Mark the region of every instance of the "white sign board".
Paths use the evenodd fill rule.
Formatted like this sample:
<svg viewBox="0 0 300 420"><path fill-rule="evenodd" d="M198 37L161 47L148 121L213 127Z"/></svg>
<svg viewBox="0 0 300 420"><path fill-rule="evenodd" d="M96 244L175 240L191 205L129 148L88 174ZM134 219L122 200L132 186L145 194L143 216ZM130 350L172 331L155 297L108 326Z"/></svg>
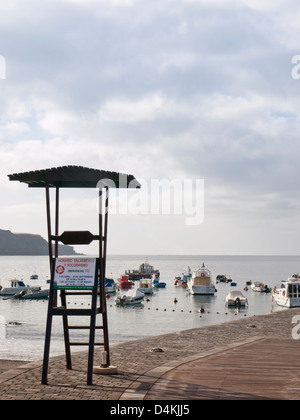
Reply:
<svg viewBox="0 0 300 420"><path fill-rule="evenodd" d="M74 258L63 257L59 258L56 258L55 262L54 275L54 289L67 289L74 290L78 289L82 290L91 290L94 288L96 272L96 258Z"/></svg>

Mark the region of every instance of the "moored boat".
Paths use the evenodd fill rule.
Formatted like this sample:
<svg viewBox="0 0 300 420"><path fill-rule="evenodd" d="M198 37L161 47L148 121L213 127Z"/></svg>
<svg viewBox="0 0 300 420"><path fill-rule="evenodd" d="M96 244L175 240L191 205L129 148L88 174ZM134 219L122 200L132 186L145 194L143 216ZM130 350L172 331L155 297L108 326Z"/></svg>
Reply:
<svg viewBox="0 0 300 420"><path fill-rule="evenodd" d="M2 286L0 286L0 294L3 296L12 296L17 294L23 291L28 291L30 288L30 286L26 286L22 280L20 280L14 279L10 281L10 287L2 288Z"/></svg>
<svg viewBox="0 0 300 420"><path fill-rule="evenodd" d="M131 289L124 293L122 293L118 296L116 297L115 302L118 305L131 305L138 304L142 302L144 298L144 293L143 293L136 289Z"/></svg>
<svg viewBox="0 0 300 420"><path fill-rule="evenodd" d="M248 305L248 301L246 297L239 291L231 291L226 297L225 301L227 306L241 307L245 307Z"/></svg>
<svg viewBox="0 0 300 420"><path fill-rule="evenodd" d="M175 280L174 284L177 286L178 284L184 287L187 286L187 283L190 278L191 278L192 274L191 268L189 267L188 266L188 271L181 274L183 275L179 276L175 276L174 280Z"/></svg>
<svg viewBox="0 0 300 420"><path fill-rule="evenodd" d="M286 281L282 281L279 288L274 287L272 297L277 304L277 305L290 308L295 307L300 307L300 279L299 275L294 275Z"/></svg>
<svg viewBox="0 0 300 420"><path fill-rule="evenodd" d="M222 282L225 283L231 283L232 281L232 279L230 275L217 275L216 279L216 283Z"/></svg>
<svg viewBox="0 0 300 420"><path fill-rule="evenodd" d="M146 294L153 294L153 287L152 280L150 279L141 279L139 283L139 285L138 290L143 293Z"/></svg>
<svg viewBox="0 0 300 420"><path fill-rule="evenodd" d="M129 276L127 275L122 275L121 278L118 279L118 284L121 289L127 289L131 288L134 284L133 282L129 280Z"/></svg>
<svg viewBox="0 0 300 420"><path fill-rule="evenodd" d="M28 300L48 299L49 297L49 289L42 290L41 287L33 287L26 291L24 290L17 294L13 296L13 299Z"/></svg>
<svg viewBox="0 0 300 420"><path fill-rule="evenodd" d="M210 270L206 269L204 263L201 268L193 272L192 276L188 281L188 286L189 292L193 295L214 295L215 293L215 286L211 279L211 274Z"/></svg>
<svg viewBox="0 0 300 420"><path fill-rule="evenodd" d="M105 292L108 293L115 293L117 289L117 286L114 280L112 279L110 279L106 278L105 281Z"/></svg>
<svg viewBox="0 0 300 420"><path fill-rule="evenodd" d="M161 274L157 273L156 272L155 277L153 281L153 286L156 288L164 288L166 287L166 283L165 282L161 282L160 279L160 275Z"/></svg>
<svg viewBox="0 0 300 420"><path fill-rule="evenodd" d="M273 290L271 288L261 282L256 281L258 282L254 282L251 286L252 291L256 292L265 293L269 293Z"/></svg>
<svg viewBox="0 0 300 420"><path fill-rule="evenodd" d="M151 279L153 275L159 273L159 270L155 270L153 266L149 264L147 258L146 261L140 265L138 270L125 270L125 275L127 275L129 279L134 281L139 280L144 278L148 278Z"/></svg>

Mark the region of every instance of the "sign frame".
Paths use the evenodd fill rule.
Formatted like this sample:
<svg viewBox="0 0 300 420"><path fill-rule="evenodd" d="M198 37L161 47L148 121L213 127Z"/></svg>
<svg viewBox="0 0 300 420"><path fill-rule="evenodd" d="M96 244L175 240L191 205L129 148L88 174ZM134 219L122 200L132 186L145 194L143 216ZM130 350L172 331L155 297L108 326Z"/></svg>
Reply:
<svg viewBox="0 0 300 420"><path fill-rule="evenodd" d="M97 266L98 258L82 257L59 257L55 258L54 270L53 289L56 290L83 290L90 291L94 289L96 283L95 282L98 277Z"/></svg>

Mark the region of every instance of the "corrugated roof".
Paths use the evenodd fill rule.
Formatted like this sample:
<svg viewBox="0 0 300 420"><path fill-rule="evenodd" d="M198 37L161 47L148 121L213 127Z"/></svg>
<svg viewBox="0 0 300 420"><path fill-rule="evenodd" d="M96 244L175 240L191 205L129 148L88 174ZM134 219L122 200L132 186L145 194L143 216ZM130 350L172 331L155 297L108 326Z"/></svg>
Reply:
<svg viewBox="0 0 300 420"><path fill-rule="evenodd" d="M94 188L99 187L98 182L103 181L104 186L106 185L112 188L140 188L140 183L135 179L133 175L129 175L115 172L93 169L80 166L61 166L61 167L38 170L8 175L10 181L17 181L27 183L30 188L38 188L45 187L48 183L49 187L72 188Z"/></svg>

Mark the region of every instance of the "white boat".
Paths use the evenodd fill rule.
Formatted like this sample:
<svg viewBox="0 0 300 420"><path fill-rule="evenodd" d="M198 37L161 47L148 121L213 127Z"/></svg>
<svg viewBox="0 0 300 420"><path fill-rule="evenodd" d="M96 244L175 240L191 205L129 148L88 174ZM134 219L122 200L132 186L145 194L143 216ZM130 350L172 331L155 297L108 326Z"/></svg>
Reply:
<svg viewBox="0 0 300 420"><path fill-rule="evenodd" d="M145 294L153 294L153 286L152 281L153 280L149 279L144 278L146 279L141 279L139 283L138 291L139 291Z"/></svg>
<svg viewBox="0 0 300 420"><path fill-rule="evenodd" d="M192 276L192 272L190 267L188 265L188 271L186 273L182 273L182 276L175 276L174 281L175 279L175 286L179 285L178 284L178 283L182 286L186 286L188 281Z"/></svg>
<svg viewBox="0 0 300 420"><path fill-rule="evenodd" d="M272 297L277 304L277 305L286 307L290 308L295 307L300 307L300 279L299 275L295 275L286 281L282 281L279 288L276 287L274 288Z"/></svg>
<svg viewBox="0 0 300 420"><path fill-rule="evenodd" d="M226 297L226 305L228 306L241 307L245 307L248 305L248 301L246 297L239 291L231 291Z"/></svg>
<svg viewBox="0 0 300 420"><path fill-rule="evenodd" d="M2 288L2 286L0 286L0 294L3 296L12 296L17 294L23 291L27 291L31 288L28 286L26 286L22 280L18 280L14 279L15 280L11 280L11 285L10 287Z"/></svg>
<svg viewBox="0 0 300 420"><path fill-rule="evenodd" d="M210 270L206 269L203 263L203 267L197 270L198 271L193 272L192 276L188 281L188 283L187 283L190 294L195 295L214 295L215 293L215 286L211 279L211 275Z"/></svg>
<svg viewBox="0 0 300 420"><path fill-rule="evenodd" d="M261 282L254 282L251 286L252 291L257 292L265 293L269 293L273 290L271 288Z"/></svg>
<svg viewBox="0 0 300 420"><path fill-rule="evenodd" d="M17 294L12 297L14 299L28 300L47 299L49 298L49 289L42 290L41 287L33 287L26 291L24 290Z"/></svg>
<svg viewBox="0 0 300 420"><path fill-rule="evenodd" d="M138 304L142 302L144 298L144 293L143 293L136 289L132 289L128 291L124 293L123 293L116 297L115 301L117 305L131 305Z"/></svg>

